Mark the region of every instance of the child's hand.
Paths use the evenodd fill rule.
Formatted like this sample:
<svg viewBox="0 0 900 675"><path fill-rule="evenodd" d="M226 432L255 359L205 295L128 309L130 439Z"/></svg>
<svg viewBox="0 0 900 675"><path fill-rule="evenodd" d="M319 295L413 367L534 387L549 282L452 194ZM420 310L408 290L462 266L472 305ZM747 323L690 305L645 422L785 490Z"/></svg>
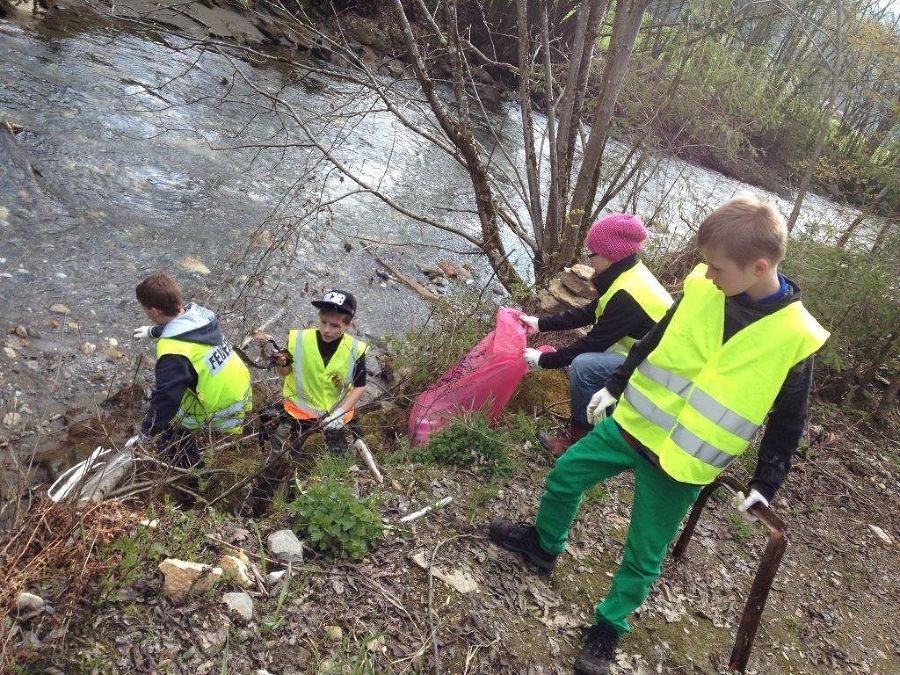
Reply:
<svg viewBox="0 0 900 675"><path fill-rule="evenodd" d="M540 350L526 347L523 353L523 357L528 367L529 372L540 369L541 367L539 361L542 353Z"/></svg>
<svg viewBox="0 0 900 675"><path fill-rule="evenodd" d="M595 425L605 418L607 408L617 401L609 392L606 388L602 388L592 396L586 408L586 416L589 423Z"/></svg>
<svg viewBox="0 0 900 675"><path fill-rule="evenodd" d="M145 325L134 329L133 336L134 339L146 339L151 337L151 331L154 326Z"/></svg>
<svg viewBox="0 0 900 675"><path fill-rule="evenodd" d="M732 500L732 504L746 521L752 522L757 520L749 511L751 507L758 503L768 506L769 502L763 495L753 488L745 499L743 492L737 492Z"/></svg>
<svg viewBox="0 0 900 675"><path fill-rule="evenodd" d="M539 319L533 316L522 314L518 317L519 320L524 326L526 330L526 335L529 336L539 332Z"/></svg>
<svg viewBox="0 0 900 675"><path fill-rule="evenodd" d="M338 431L344 427L343 415L346 413L342 408L338 407L329 415L322 419L323 425L323 430L334 431Z"/></svg>
<svg viewBox="0 0 900 675"><path fill-rule="evenodd" d="M293 359L289 351L285 349L277 351L274 356L275 364L280 367L287 367L293 363Z"/></svg>

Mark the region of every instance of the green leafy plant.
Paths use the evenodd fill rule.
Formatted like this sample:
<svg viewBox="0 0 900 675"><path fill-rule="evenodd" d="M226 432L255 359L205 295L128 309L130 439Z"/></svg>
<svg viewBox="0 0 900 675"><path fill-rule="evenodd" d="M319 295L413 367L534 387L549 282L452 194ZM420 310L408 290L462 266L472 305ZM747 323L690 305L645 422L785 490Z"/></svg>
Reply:
<svg viewBox="0 0 900 675"><path fill-rule="evenodd" d="M753 534L753 529L750 523L745 520L740 514L734 513L729 513L725 515L725 520L729 525L735 540L739 543L743 543L749 540Z"/></svg>
<svg viewBox="0 0 900 675"><path fill-rule="evenodd" d="M297 497L289 506L297 515L293 528L318 551L338 557L361 559L365 554L383 535L383 523L378 510L379 500L375 495L362 500L355 496L351 490L332 479L327 479Z"/></svg>
<svg viewBox="0 0 900 675"><path fill-rule="evenodd" d="M417 450L413 455L420 461L460 467L473 468L480 473L493 477L509 475L513 469L513 463L510 457L509 448L519 443L524 432L521 428L492 427L483 413L475 413L456 418L445 428L431 435L428 444Z"/></svg>

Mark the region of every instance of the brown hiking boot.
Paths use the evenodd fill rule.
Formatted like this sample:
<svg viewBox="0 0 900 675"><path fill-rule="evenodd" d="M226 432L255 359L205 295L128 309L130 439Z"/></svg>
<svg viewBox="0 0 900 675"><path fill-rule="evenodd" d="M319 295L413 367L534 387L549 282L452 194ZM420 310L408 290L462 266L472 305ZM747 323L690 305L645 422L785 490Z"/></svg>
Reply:
<svg viewBox="0 0 900 675"><path fill-rule="evenodd" d="M513 523L507 520L497 519L491 522L489 530L490 539L499 546L509 551L520 554L529 562L536 566L540 572L547 573L552 572L557 560L557 555L545 552L539 544L536 528L528 523Z"/></svg>
<svg viewBox="0 0 900 675"><path fill-rule="evenodd" d="M585 638L585 645L575 661L574 666L575 673L582 675L608 675L609 667L614 658L616 648L618 644L618 635L613 627L605 621L601 622L592 626L587 630Z"/></svg>
<svg viewBox="0 0 900 675"><path fill-rule="evenodd" d="M590 427L585 427L575 421L570 421L569 428L569 435L561 437L552 436L544 432L539 433L538 438L543 445L549 450L554 457L559 458L568 448L568 447L578 441L590 431Z"/></svg>

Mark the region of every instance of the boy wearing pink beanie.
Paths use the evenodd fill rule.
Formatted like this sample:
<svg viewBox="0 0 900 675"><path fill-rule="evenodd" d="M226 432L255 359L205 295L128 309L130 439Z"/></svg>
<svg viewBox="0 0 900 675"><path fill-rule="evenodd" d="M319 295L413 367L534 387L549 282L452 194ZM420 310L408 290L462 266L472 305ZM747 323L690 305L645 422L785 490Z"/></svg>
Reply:
<svg viewBox="0 0 900 675"><path fill-rule="evenodd" d="M540 368L555 369L569 367L571 410L569 437L557 437L541 434L542 443L557 457L592 428L586 416L586 407L592 395L604 386L607 379L623 362L632 344L644 336L663 315L672 303L672 298L637 257L647 234L646 227L637 216L625 213L613 213L600 219L591 226L586 239L589 261L595 271L592 282L598 293L599 298L582 307L546 317L520 316L529 333L572 329L593 324L591 331L583 338L555 352L545 353L527 347L523 356L531 371Z"/></svg>

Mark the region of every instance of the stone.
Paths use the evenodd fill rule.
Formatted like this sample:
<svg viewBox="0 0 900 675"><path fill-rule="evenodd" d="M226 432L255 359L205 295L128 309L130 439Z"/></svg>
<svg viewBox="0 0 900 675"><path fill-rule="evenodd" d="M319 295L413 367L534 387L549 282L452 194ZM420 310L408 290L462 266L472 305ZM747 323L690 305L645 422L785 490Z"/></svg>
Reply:
<svg viewBox="0 0 900 675"><path fill-rule="evenodd" d="M548 285L548 289L553 296L564 305L571 307L580 307L587 304L585 300L577 296L568 290L562 283L560 279L552 279Z"/></svg>
<svg viewBox="0 0 900 675"><path fill-rule="evenodd" d="M201 261L197 258L193 256L184 256L178 263L187 271L205 275L207 275L211 273L210 269Z"/></svg>
<svg viewBox="0 0 900 675"><path fill-rule="evenodd" d="M596 289L590 280L585 280L571 269L571 268L564 270L560 278L563 286L576 295L582 298L589 300L594 299L597 295Z"/></svg>
<svg viewBox="0 0 900 675"><path fill-rule="evenodd" d="M542 312L549 314L554 314L559 312L566 308L546 289L541 289L538 293L538 298Z"/></svg>
<svg viewBox="0 0 900 675"><path fill-rule="evenodd" d="M5 414L3 418L3 422L4 426L11 428L18 427L21 423L21 415L17 412L10 412Z"/></svg>
<svg viewBox="0 0 900 675"><path fill-rule="evenodd" d="M268 585L271 587L278 583L284 576L287 570L279 570L268 573L266 580Z"/></svg>
<svg viewBox="0 0 900 675"><path fill-rule="evenodd" d="M23 325L18 325L13 328L13 332L20 338L25 339L28 337L28 331Z"/></svg>
<svg viewBox="0 0 900 675"><path fill-rule="evenodd" d="M254 585L249 573L248 563L236 556L230 555L225 555L220 559L218 566L223 570L223 579L231 581L241 588L250 588Z"/></svg>
<svg viewBox="0 0 900 675"><path fill-rule="evenodd" d="M66 321L65 325L68 329L73 330L78 330L80 325L76 322L70 321Z"/></svg>
<svg viewBox="0 0 900 675"><path fill-rule="evenodd" d="M26 367L31 370L35 371L39 371L40 369L40 365L38 361L31 359L33 360L30 360L26 361Z"/></svg>
<svg viewBox="0 0 900 675"><path fill-rule="evenodd" d="M341 642L343 638L343 630L338 626L333 625L329 625L324 627L325 634L327 638L334 642Z"/></svg>
<svg viewBox="0 0 900 675"><path fill-rule="evenodd" d="M15 350L9 347L4 347L3 352L6 357L10 359L14 359L16 358L16 354Z"/></svg>
<svg viewBox="0 0 900 675"><path fill-rule="evenodd" d="M576 263L569 268L571 271L585 281L590 281L595 274L595 271L591 265L580 263Z"/></svg>
<svg viewBox="0 0 900 675"><path fill-rule="evenodd" d="M17 602L17 608L20 613L39 611L44 608L45 604L44 599L37 595L27 592L22 592L18 595Z"/></svg>
<svg viewBox="0 0 900 675"><path fill-rule="evenodd" d="M50 306L50 311L53 313L65 315L69 314L70 312L69 308L65 305L60 303L56 303Z"/></svg>
<svg viewBox="0 0 900 675"><path fill-rule="evenodd" d="M164 592L168 598L177 604L183 602L189 594L202 594L212 588L223 576L222 568L176 559L168 558L159 564L158 568L165 576L163 587Z"/></svg>
<svg viewBox="0 0 900 675"><path fill-rule="evenodd" d="M249 623L253 618L253 603L252 599L247 593L241 592L230 592L223 595L221 602L227 606L230 613L235 614L243 623Z"/></svg>
<svg viewBox="0 0 900 675"><path fill-rule="evenodd" d="M890 536L880 527L876 525L870 524L868 526L872 532L876 534L881 541L890 546L893 542Z"/></svg>
<svg viewBox="0 0 900 675"><path fill-rule="evenodd" d="M112 337L108 337L107 340L110 347L113 348L117 347L119 343L117 339Z"/></svg>
<svg viewBox="0 0 900 675"><path fill-rule="evenodd" d="M92 355L96 350L96 344L87 341L82 343L79 349L83 355L88 356Z"/></svg>
<svg viewBox="0 0 900 675"><path fill-rule="evenodd" d="M298 565L303 563L303 545L291 529L283 529L272 533L267 538L267 546L270 553L279 560L285 563L290 563L294 565Z"/></svg>
<svg viewBox="0 0 900 675"><path fill-rule="evenodd" d="M60 323L56 320L51 318L46 321L45 324L48 328L53 329L57 329L60 327Z"/></svg>

